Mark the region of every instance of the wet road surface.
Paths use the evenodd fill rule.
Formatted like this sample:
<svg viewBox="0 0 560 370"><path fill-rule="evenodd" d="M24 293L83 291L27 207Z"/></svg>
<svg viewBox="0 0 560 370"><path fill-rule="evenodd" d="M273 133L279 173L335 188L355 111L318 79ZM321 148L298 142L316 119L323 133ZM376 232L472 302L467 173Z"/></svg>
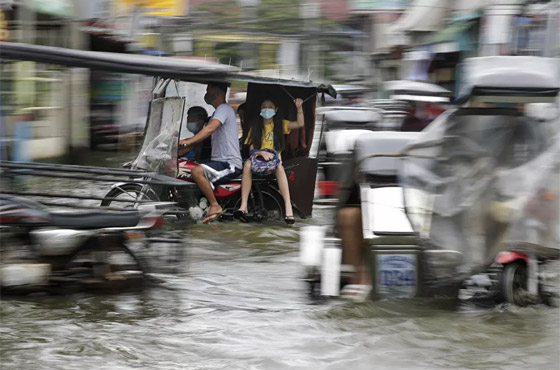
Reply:
<svg viewBox="0 0 560 370"><path fill-rule="evenodd" d="M480 307L465 303L458 305L446 301L430 300L390 300L361 304L333 301L316 304L306 297L301 268L298 263L298 228L306 222L299 222L293 228L283 225L261 226L233 222L180 227L187 251L186 260L177 274L157 274L164 281L142 291L111 295L77 294L66 296L3 298L0 307L0 369L352 369L560 369L560 309L541 306L522 308L507 306ZM307 222L317 224L329 219L330 211L316 208L314 218Z"/></svg>

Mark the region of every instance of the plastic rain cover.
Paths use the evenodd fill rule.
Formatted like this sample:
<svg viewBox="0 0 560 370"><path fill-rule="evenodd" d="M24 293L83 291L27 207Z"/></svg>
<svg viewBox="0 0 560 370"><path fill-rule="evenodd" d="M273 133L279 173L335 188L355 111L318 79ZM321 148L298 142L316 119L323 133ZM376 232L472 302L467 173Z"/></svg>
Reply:
<svg viewBox="0 0 560 370"><path fill-rule="evenodd" d="M560 175L560 138L557 124L554 136L547 135L544 124L519 114L515 110L487 108L462 108L442 115L429 126L423 135L404 152L400 174L404 189L406 210L413 228L436 249L451 249L463 253L463 262L460 273L469 273L482 269L490 263L499 251L507 249L526 250L538 253L557 254L560 249L559 215Z"/></svg>
<svg viewBox="0 0 560 370"><path fill-rule="evenodd" d="M185 103L184 99L179 97L168 97L153 100L150 104L150 113L143 144L140 152L133 164L133 168L141 169L173 177L177 176L177 161L178 139Z"/></svg>

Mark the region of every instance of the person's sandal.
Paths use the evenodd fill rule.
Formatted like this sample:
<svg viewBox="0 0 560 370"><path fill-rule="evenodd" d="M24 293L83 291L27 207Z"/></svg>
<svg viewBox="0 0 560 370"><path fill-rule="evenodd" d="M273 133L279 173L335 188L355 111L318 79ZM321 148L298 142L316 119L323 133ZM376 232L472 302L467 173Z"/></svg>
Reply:
<svg viewBox="0 0 560 370"><path fill-rule="evenodd" d="M372 289L372 285L362 284L349 284L344 286L340 293L340 298L350 300L354 302L359 303L367 301L370 296Z"/></svg>
<svg viewBox="0 0 560 370"><path fill-rule="evenodd" d="M202 223L205 224L213 222L219 220L221 217L225 212L225 210L223 210L220 212L209 214L202 220Z"/></svg>
<svg viewBox="0 0 560 370"><path fill-rule="evenodd" d="M294 216L286 216L284 219L285 223L289 225L293 225L295 223L295 219Z"/></svg>
<svg viewBox="0 0 560 370"><path fill-rule="evenodd" d="M249 221L247 217L247 212L241 211L243 210L238 209L233 213L233 217L238 220L244 223L250 222Z"/></svg>

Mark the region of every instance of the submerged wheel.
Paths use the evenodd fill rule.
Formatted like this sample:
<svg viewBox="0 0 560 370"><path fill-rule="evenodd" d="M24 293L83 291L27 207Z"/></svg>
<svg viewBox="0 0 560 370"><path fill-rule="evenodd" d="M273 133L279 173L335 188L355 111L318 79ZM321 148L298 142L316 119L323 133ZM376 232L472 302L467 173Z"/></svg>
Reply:
<svg viewBox="0 0 560 370"><path fill-rule="evenodd" d="M68 261L63 271L59 274L63 282L71 282L74 286L79 285L81 289L88 290L118 291L123 289L136 288L141 287L145 281L145 269L143 264L131 251L127 246L121 243L107 243L107 245L97 241L92 241L79 249Z"/></svg>
<svg viewBox="0 0 560 370"><path fill-rule="evenodd" d="M256 222L261 222L282 221L284 216L283 202L276 196L269 192L265 191L261 191L263 203L263 207L261 207L257 194L255 194L255 207L253 207L253 202L249 198L248 207L248 214L253 216L253 220ZM241 199L239 199L235 204L234 209L238 209L241 203Z"/></svg>
<svg viewBox="0 0 560 370"><path fill-rule="evenodd" d="M109 191L100 204L106 207L112 205L113 207L126 209L129 208L133 208L137 205L136 201L159 201L158 197L152 189L142 190L143 186L139 184L124 184L124 185L115 187Z"/></svg>
<svg viewBox="0 0 560 370"><path fill-rule="evenodd" d="M533 301L528 291L528 271L527 264L522 262L512 262L504 266L501 276L500 285L504 300L512 304L524 307L532 303Z"/></svg>

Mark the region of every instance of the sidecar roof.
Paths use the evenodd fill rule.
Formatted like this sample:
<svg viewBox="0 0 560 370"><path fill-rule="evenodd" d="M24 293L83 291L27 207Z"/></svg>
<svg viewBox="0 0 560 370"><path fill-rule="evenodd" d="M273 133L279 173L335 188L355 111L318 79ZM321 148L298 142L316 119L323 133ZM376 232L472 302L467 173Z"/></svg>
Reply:
<svg viewBox="0 0 560 370"><path fill-rule="evenodd" d="M396 100L413 101L434 102L449 102L449 97L452 92L438 85L422 81L406 80L385 81L384 88L391 93L391 99Z"/></svg>
<svg viewBox="0 0 560 370"><path fill-rule="evenodd" d="M343 123L347 122L360 123L364 123L377 122L381 120L381 112L374 108L369 109L355 110L349 109L333 110L325 113L325 119L337 126L336 123Z"/></svg>
<svg viewBox="0 0 560 370"><path fill-rule="evenodd" d="M87 51L56 47L6 42L0 42L0 59L24 60L75 67L79 67L124 73L141 74L201 83L239 81L263 84L275 84L290 87L310 87L327 94L336 97L336 90L330 85L319 84L309 81L291 80L258 76L241 72L237 67L199 60L180 58L91 51Z"/></svg>
<svg viewBox="0 0 560 370"><path fill-rule="evenodd" d="M484 102L515 103L546 102L553 102L560 89L560 77L557 59L532 56L492 56L488 57L467 58L464 63L464 72L465 80L464 87L460 95L469 96L478 101Z"/></svg>

